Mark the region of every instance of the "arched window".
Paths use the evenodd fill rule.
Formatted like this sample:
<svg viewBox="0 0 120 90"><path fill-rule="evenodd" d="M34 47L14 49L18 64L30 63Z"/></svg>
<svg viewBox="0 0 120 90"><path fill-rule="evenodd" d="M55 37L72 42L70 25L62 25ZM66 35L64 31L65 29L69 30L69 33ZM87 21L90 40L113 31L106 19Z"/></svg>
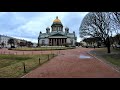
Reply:
<svg viewBox="0 0 120 90"><path fill-rule="evenodd" d="M45 40L42 40L42 45L45 45Z"/></svg>

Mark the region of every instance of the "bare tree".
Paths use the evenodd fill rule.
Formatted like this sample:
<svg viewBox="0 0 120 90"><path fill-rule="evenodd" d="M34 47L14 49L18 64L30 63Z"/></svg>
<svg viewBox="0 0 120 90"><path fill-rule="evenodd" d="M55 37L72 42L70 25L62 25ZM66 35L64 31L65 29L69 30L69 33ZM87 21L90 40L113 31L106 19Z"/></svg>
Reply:
<svg viewBox="0 0 120 90"><path fill-rule="evenodd" d="M120 25L120 12L112 12L113 19L116 23Z"/></svg>
<svg viewBox="0 0 120 90"><path fill-rule="evenodd" d="M111 25L112 31L114 31L115 34L116 32L116 37L117 41L120 41L119 35L120 33L120 12L111 12L111 23L112 21ZM114 39L113 38L113 40L114 40ZM117 46L117 43L116 44Z"/></svg>
<svg viewBox="0 0 120 90"><path fill-rule="evenodd" d="M10 46L12 47L10 48L15 47L15 39L11 38L8 40L8 44L12 45Z"/></svg>
<svg viewBox="0 0 120 90"><path fill-rule="evenodd" d="M91 12L87 14L84 18L82 22L79 30L80 32L80 37L90 36L95 37L100 37L104 43L107 47L108 53L112 52L110 50L110 40L109 39L110 29L109 25L110 27L110 13L108 12Z"/></svg>

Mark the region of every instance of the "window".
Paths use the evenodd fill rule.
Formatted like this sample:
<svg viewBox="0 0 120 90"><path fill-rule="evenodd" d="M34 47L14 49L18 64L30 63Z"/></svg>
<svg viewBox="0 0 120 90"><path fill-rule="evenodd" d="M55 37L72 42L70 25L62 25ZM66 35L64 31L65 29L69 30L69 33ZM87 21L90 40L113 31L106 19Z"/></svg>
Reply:
<svg viewBox="0 0 120 90"><path fill-rule="evenodd" d="M73 40L71 38L71 44L73 44Z"/></svg>
<svg viewBox="0 0 120 90"><path fill-rule="evenodd" d="M45 40L42 40L42 45L45 45Z"/></svg>
<svg viewBox="0 0 120 90"><path fill-rule="evenodd" d="M56 30L56 27L54 27L54 30Z"/></svg>

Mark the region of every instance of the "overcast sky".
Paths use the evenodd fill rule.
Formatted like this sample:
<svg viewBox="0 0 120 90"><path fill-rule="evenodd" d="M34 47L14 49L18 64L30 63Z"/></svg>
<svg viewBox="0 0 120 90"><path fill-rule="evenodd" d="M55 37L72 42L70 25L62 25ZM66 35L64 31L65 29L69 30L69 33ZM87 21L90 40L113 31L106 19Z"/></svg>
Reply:
<svg viewBox="0 0 120 90"><path fill-rule="evenodd" d="M53 19L54 21L57 15L58 17L61 21L64 27L65 29L65 27L69 27L69 31L71 34L74 30L75 31L77 38L78 43L81 39L79 36L79 29L81 22L84 17L88 12L0 12L0 33L1 35L5 35L14 37L23 39L28 40L34 42L38 43L37 42L37 39L40 31L42 31L42 33L45 33L46 31L46 27L50 27L51 30L51 26L53 22Z"/></svg>

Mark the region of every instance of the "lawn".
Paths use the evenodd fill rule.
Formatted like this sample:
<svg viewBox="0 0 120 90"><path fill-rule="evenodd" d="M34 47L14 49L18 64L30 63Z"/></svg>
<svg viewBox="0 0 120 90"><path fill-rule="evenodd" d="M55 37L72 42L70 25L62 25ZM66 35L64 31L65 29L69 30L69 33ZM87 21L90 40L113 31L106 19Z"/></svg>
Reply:
<svg viewBox="0 0 120 90"><path fill-rule="evenodd" d="M48 55L49 55L49 59L51 59L53 56L53 54L42 54L44 55L0 55L0 78L18 78L24 75L30 71L36 68L41 65L47 61L49 61L48 59ZM24 68L23 63L25 63L26 73L24 72ZM39 62L39 57L40 59L40 65Z"/></svg>
<svg viewBox="0 0 120 90"><path fill-rule="evenodd" d="M94 52L97 57L101 57L108 61L109 62L120 67L120 50L118 49L112 49L111 47L111 53L109 54L107 53L107 49L105 48L98 48L100 49L95 49Z"/></svg>
<svg viewBox="0 0 120 90"><path fill-rule="evenodd" d="M25 51L41 51L54 50L63 50L70 49L74 49L76 47L43 47L33 48L24 47L20 48L13 48L12 50Z"/></svg>
<svg viewBox="0 0 120 90"><path fill-rule="evenodd" d="M108 61L115 65L120 66L120 54L114 54L110 55L103 55L102 57L106 59Z"/></svg>

